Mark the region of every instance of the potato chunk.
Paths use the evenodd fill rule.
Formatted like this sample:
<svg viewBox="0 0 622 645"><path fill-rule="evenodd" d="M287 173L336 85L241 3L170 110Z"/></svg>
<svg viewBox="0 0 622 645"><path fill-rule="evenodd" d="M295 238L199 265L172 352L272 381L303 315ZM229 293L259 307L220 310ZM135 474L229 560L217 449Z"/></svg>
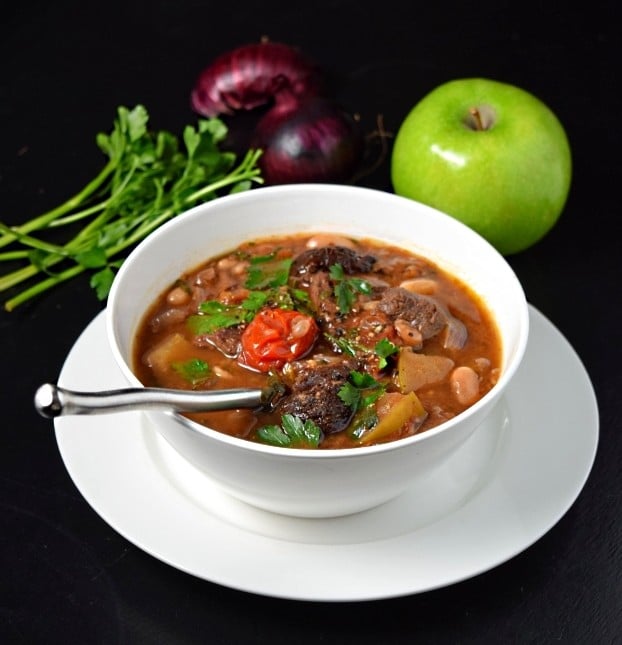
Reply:
<svg viewBox="0 0 622 645"><path fill-rule="evenodd" d="M398 393L385 394L377 403L379 422L374 428L361 437L361 443L368 443L381 440L398 431L407 423L411 422L415 429L421 425L427 416L426 411L414 392L403 395Z"/></svg>
<svg viewBox="0 0 622 645"><path fill-rule="evenodd" d="M150 368L158 381L167 383L169 387L185 389L189 386L184 378L177 373L173 367L174 364L188 360L197 354L196 348L182 334L174 333L165 338L144 356L144 361Z"/></svg>
<svg viewBox="0 0 622 645"><path fill-rule="evenodd" d="M421 388L441 382L450 373L454 366L454 361L447 357L421 354L404 348L400 352L398 359L397 373L398 387L403 394L419 390Z"/></svg>

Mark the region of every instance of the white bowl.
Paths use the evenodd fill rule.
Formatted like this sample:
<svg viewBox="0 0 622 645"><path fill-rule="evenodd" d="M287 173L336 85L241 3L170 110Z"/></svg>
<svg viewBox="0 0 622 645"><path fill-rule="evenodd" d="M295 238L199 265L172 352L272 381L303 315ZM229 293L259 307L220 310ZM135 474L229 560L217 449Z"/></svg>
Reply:
<svg viewBox="0 0 622 645"><path fill-rule="evenodd" d="M373 238L400 246L428 258L467 283L487 304L500 330L503 352L501 375L493 389L462 414L426 432L386 444L347 449L315 450L280 448L239 439L199 425L176 413L146 412L151 424L182 457L206 474L232 496L262 509L302 517L331 517L368 509L394 498L420 479L431 474L466 441L493 409L516 372L525 351L528 334L528 308L522 287L508 263L489 243L455 219L419 203L383 191L339 185L305 184L257 188L217 199L194 208L163 225L135 248L118 272L110 292L107 311L107 330L112 352L130 386L141 386L131 367L134 335L149 305L183 272L252 238L299 232L340 232L352 237Z"/></svg>

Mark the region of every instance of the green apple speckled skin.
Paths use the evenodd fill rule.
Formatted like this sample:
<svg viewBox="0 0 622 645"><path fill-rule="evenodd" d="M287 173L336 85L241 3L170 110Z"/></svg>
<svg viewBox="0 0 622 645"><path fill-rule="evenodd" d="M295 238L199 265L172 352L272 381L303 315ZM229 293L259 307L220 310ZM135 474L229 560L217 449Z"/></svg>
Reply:
<svg viewBox="0 0 622 645"><path fill-rule="evenodd" d="M391 176L395 193L432 206L453 216L477 231L506 256L521 251L539 241L554 225L563 211L570 187L572 171L571 151L566 133L558 118L543 102L528 92L515 86L484 78L465 78L444 83L422 98L405 118L396 135L391 160Z"/></svg>

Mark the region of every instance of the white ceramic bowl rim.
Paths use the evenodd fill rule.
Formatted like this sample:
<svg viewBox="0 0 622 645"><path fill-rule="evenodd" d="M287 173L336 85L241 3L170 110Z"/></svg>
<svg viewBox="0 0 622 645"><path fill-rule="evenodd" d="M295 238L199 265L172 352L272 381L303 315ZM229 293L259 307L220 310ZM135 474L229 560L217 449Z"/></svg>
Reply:
<svg viewBox="0 0 622 645"><path fill-rule="evenodd" d="M354 192L378 197L389 201L393 200L416 204L420 208L434 213L435 217L444 218L464 236L466 241L470 239L488 247L488 251L499 258L512 277L517 295L522 299L517 303L517 311L520 317L519 326L520 332L512 359L505 367L494 387L475 403L461 413L437 426L418 434L389 442L367 446L321 450L280 447L251 441L233 436L199 424L176 412L162 412L184 425L187 429L237 448L275 455L285 455L307 459L348 459L376 453L392 452L404 446L421 442L433 436L450 431L457 424L474 415L492 399L497 399L520 365L527 346L529 324L528 309L522 285L506 261L496 249L477 233L456 219L440 211L401 196L371 188L331 184L290 184L256 188L245 192L222 196L213 201L204 203L194 207L163 224L135 247L119 270L111 288L108 303L114 303L124 274L129 268L133 259L141 254L153 239L167 235L169 230L180 225L181 218L191 217L195 213L202 213L214 207L239 201L268 199L279 193L284 196L307 191L311 193L342 193L345 198ZM139 387L143 386L125 360L118 344L112 315L107 315L106 322L108 337L114 357L127 379Z"/></svg>

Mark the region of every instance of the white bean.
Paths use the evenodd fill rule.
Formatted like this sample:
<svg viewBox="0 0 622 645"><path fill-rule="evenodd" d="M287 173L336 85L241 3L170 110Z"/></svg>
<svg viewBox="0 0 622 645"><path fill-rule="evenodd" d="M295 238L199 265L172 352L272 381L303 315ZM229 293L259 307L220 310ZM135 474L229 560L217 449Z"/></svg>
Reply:
<svg viewBox="0 0 622 645"><path fill-rule="evenodd" d="M174 288L168 293L167 297L167 301L169 305L176 306L180 306L188 303L191 298L191 294L187 290L179 286Z"/></svg>
<svg viewBox="0 0 622 645"><path fill-rule="evenodd" d="M232 275L239 276L241 276L247 270L248 266L249 263L245 261L239 261L237 264L232 267L231 271Z"/></svg>
<svg viewBox="0 0 622 645"><path fill-rule="evenodd" d="M482 373L490 369L491 363L490 359L483 357L479 357L474 360L477 369Z"/></svg>
<svg viewBox="0 0 622 645"><path fill-rule="evenodd" d="M232 379L233 375L228 371L217 365L214 365L212 369L215 375L220 378L228 379Z"/></svg>
<svg viewBox="0 0 622 645"><path fill-rule="evenodd" d="M459 366L453 370L450 376L450 386L458 402L462 405L469 405L477 400L479 393L479 379L477 374L472 368L465 366Z"/></svg>
<svg viewBox="0 0 622 645"><path fill-rule="evenodd" d="M423 338L421 332L405 320L401 319L397 319L394 323L394 327L398 335L405 344L414 348L421 348L423 343Z"/></svg>
<svg viewBox="0 0 622 645"><path fill-rule="evenodd" d="M309 332L311 325L310 318L301 316L293 319L292 321L290 334L292 338L302 338Z"/></svg>
<svg viewBox="0 0 622 645"><path fill-rule="evenodd" d="M216 272L215 267L211 266L196 274L194 284L199 285L204 285L212 283L216 277Z"/></svg>
<svg viewBox="0 0 622 645"><path fill-rule="evenodd" d="M399 286L413 293L428 295L434 294L438 288L438 284L435 280L427 278L414 278L403 281Z"/></svg>
<svg viewBox="0 0 622 645"><path fill-rule="evenodd" d="M218 269L225 271L230 270L238 262L235 258L231 257L225 257L220 259L217 264Z"/></svg>
<svg viewBox="0 0 622 645"><path fill-rule="evenodd" d="M308 239L306 244L307 248L319 248L333 245L346 247L351 249L355 249L355 245L352 240L349 239L342 236L330 234L318 234Z"/></svg>
<svg viewBox="0 0 622 645"><path fill-rule="evenodd" d="M172 307L156 315L152 320L150 324L152 330L157 331L168 326L182 322L187 315L187 313L184 308Z"/></svg>

